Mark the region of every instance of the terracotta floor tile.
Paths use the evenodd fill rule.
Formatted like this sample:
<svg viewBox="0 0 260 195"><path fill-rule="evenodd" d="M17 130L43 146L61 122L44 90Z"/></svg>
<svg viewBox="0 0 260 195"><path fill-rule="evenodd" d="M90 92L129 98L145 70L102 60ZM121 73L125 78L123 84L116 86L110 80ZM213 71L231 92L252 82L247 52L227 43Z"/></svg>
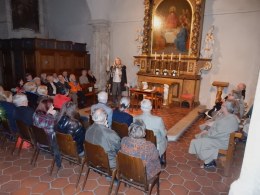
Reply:
<svg viewBox="0 0 260 195"><path fill-rule="evenodd" d="M188 160L184 157L175 157L175 161L179 162L177 163L181 163L185 164L187 161Z"/></svg>
<svg viewBox="0 0 260 195"><path fill-rule="evenodd" d="M169 177L169 173L164 170L162 170L160 176L161 179L167 179Z"/></svg>
<svg viewBox="0 0 260 195"><path fill-rule="evenodd" d="M16 172L16 173L12 175L12 180L21 180L28 177L30 175L29 171L18 171L20 172Z"/></svg>
<svg viewBox="0 0 260 195"><path fill-rule="evenodd" d="M221 192L227 192L229 189L230 188L223 183L221 182L213 182L213 187L216 191Z"/></svg>
<svg viewBox="0 0 260 195"><path fill-rule="evenodd" d="M13 195L26 195L31 194L31 189L29 188L21 188L11 193Z"/></svg>
<svg viewBox="0 0 260 195"><path fill-rule="evenodd" d="M26 165L30 163L31 162L27 159L19 159L15 161L14 160L13 165L21 166L22 165Z"/></svg>
<svg viewBox="0 0 260 195"><path fill-rule="evenodd" d="M69 184L68 179L66 178L59 178L55 179L55 180L51 182L51 187L54 188L63 188Z"/></svg>
<svg viewBox="0 0 260 195"><path fill-rule="evenodd" d="M193 168L192 171L195 175L200 176L205 176L206 175L206 171L204 169L198 168Z"/></svg>
<svg viewBox="0 0 260 195"><path fill-rule="evenodd" d="M216 190L211 187L202 187L201 192L205 195L219 195L219 194Z"/></svg>
<svg viewBox="0 0 260 195"><path fill-rule="evenodd" d="M83 190L94 190L97 186L98 188L98 184L96 180L94 180L88 179L85 186L84 187L82 186L83 189L81 190L85 189Z"/></svg>
<svg viewBox="0 0 260 195"><path fill-rule="evenodd" d="M73 169L70 169L66 168L64 169L60 169L58 173L59 178L60 177L64 177L65 178L69 177L74 174L74 173Z"/></svg>
<svg viewBox="0 0 260 195"><path fill-rule="evenodd" d="M1 186L1 190L0 192L13 192L19 189L20 187L20 181L10 181L6 183Z"/></svg>
<svg viewBox="0 0 260 195"><path fill-rule="evenodd" d="M31 188L39 182L39 177L30 177L32 176L28 177L22 180L21 184L23 187L27 187Z"/></svg>
<svg viewBox="0 0 260 195"><path fill-rule="evenodd" d="M44 173L46 174L40 176L40 181L45 182L50 182L56 179L55 178L54 176L50 176L49 171L48 173Z"/></svg>
<svg viewBox="0 0 260 195"><path fill-rule="evenodd" d="M187 195L188 193L188 191L184 186L180 185L173 185L171 189L172 192L176 195Z"/></svg>
<svg viewBox="0 0 260 195"><path fill-rule="evenodd" d="M132 187L128 189L125 193L127 195L143 195L144 193L143 192Z"/></svg>
<svg viewBox="0 0 260 195"><path fill-rule="evenodd" d="M61 190L56 189L52 189L47 191L42 195L62 195L62 194Z"/></svg>
<svg viewBox="0 0 260 195"><path fill-rule="evenodd" d="M171 176L170 176L168 180L174 185L180 184L178 185L180 185L184 183L184 180L181 176L177 175L173 175Z"/></svg>
<svg viewBox="0 0 260 195"><path fill-rule="evenodd" d="M0 170L3 170L12 166L13 166L13 163L11 162L12 163L8 162L4 162L0 163Z"/></svg>
<svg viewBox="0 0 260 195"><path fill-rule="evenodd" d="M203 195L203 193L201 192L196 192L190 191L188 195Z"/></svg>
<svg viewBox="0 0 260 195"><path fill-rule="evenodd" d="M87 191L84 191L77 193L77 195L95 195L94 192Z"/></svg>
<svg viewBox="0 0 260 195"><path fill-rule="evenodd" d="M11 178L13 176L7 175L0 175L0 185L1 185L8 182Z"/></svg>
<svg viewBox="0 0 260 195"><path fill-rule="evenodd" d="M179 168L175 167L167 167L166 170L169 174L172 174L177 175L181 173L181 170Z"/></svg>
<svg viewBox="0 0 260 195"><path fill-rule="evenodd" d="M166 189L164 190L168 189L167 190L171 188L172 184L172 182L171 184L168 180L164 179L160 179L160 189Z"/></svg>
<svg viewBox="0 0 260 195"><path fill-rule="evenodd" d="M6 175L11 175L16 173L20 171L20 167L18 166L14 166L7 168L3 170L3 174Z"/></svg>
<svg viewBox="0 0 260 195"><path fill-rule="evenodd" d="M46 168L51 166L51 164L52 160L40 160L42 161L37 161L37 167L46 167Z"/></svg>
<svg viewBox="0 0 260 195"><path fill-rule="evenodd" d="M76 190L75 184L70 184L64 187L66 188L63 189L63 193L66 194L70 195L79 193L81 190L82 189L78 188Z"/></svg>
<svg viewBox="0 0 260 195"><path fill-rule="evenodd" d="M197 182L202 186L212 186L212 182L213 184L212 180L206 177L200 176L196 176L198 177L194 180Z"/></svg>
<svg viewBox="0 0 260 195"><path fill-rule="evenodd" d="M189 171L182 171L180 175L183 179L188 180L194 180L196 177L197 176L193 173Z"/></svg>
<svg viewBox="0 0 260 195"><path fill-rule="evenodd" d="M31 176L39 176L44 175L47 171L47 169L46 168L36 167L38 168L34 168L31 172Z"/></svg>
<svg viewBox="0 0 260 195"><path fill-rule="evenodd" d="M47 191L48 189L49 191L50 185L50 184L46 182L40 182L35 185L34 186L31 191L33 193L43 193Z"/></svg>
<svg viewBox="0 0 260 195"><path fill-rule="evenodd" d="M196 181L185 181L184 184L185 187L191 191L198 191L202 188L201 187Z"/></svg>
<svg viewBox="0 0 260 195"><path fill-rule="evenodd" d="M190 171L191 169L191 167L185 164L178 164L177 167L181 170L186 171Z"/></svg>
<svg viewBox="0 0 260 195"><path fill-rule="evenodd" d="M163 195L172 195L173 193L169 190L160 190L160 194Z"/></svg>
<svg viewBox="0 0 260 195"><path fill-rule="evenodd" d="M214 181L221 181L222 179L222 177L217 173L207 173L207 177L213 180Z"/></svg>

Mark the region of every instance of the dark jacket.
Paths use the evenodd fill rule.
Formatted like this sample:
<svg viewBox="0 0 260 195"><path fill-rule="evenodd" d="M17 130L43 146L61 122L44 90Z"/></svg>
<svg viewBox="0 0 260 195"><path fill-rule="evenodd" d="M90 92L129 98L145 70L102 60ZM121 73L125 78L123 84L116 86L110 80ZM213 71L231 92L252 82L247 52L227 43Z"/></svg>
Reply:
<svg viewBox="0 0 260 195"><path fill-rule="evenodd" d="M68 134L72 135L74 141L76 141L77 145L77 150L79 155L82 151L83 153L83 145L85 134L85 130L84 128L78 120L69 118L69 117L65 115L66 116L62 116L60 120L58 121L57 125L56 130L61 133Z"/></svg>
<svg viewBox="0 0 260 195"><path fill-rule="evenodd" d="M54 95L58 94L58 88L57 84L53 82L53 83L56 88L56 94L52 93L54 92L52 85L48 82L46 85L47 87L49 97L50 96L56 96Z"/></svg>
<svg viewBox="0 0 260 195"><path fill-rule="evenodd" d="M12 103L4 101L0 101L0 106L3 110L4 109L7 120L8 119L11 130L16 133L18 130L17 126L16 125L15 115L16 110L16 106Z"/></svg>
<svg viewBox="0 0 260 195"><path fill-rule="evenodd" d="M64 84L59 81L59 82L56 83L57 91L58 95L59 94L65 95L68 91L69 93L70 87L69 85L68 82L65 82Z"/></svg>
<svg viewBox="0 0 260 195"><path fill-rule="evenodd" d="M121 111L118 108L114 110L113 113L112 117L112 121L115 121L121 123L126 123L129 127L130 125L133 121L133 116L125 112Z"/></svg>
<svg viewBox="0 0 260 195"><path fill-rule="evenodd" d="M18 120L22 121L26 124L30 126L33 125L33 117L34 111L31 107L25 106L18 106L20 107L16 107L16 117L15 115L16 120Z"/></svg>

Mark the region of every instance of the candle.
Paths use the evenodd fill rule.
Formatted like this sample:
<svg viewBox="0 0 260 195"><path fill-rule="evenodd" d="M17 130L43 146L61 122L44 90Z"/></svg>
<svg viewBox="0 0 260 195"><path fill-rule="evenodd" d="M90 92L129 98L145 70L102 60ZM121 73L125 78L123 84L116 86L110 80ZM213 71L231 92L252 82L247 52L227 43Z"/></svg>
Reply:
<svg viewBox="0 0 260 195"><path fill-rule="evenodd" d="M164 60L164 51L162 54L162 60Z"/></svg>
<svg viewBox="0 0 260 195"><path fill-rule="evenodd" d="M155 61L156 59L156 51L155 53Z"/></svg>
<svg viewBox="0 0 260 195"><path fill-rule="evenodd" d="M171 62L173 58L173 53L171 53Z"/></svg>
<svg viewBox="0 0 260 195"><path fill-rule="evenodd" d="M179 53L179 61L181 61L181 53Z"/></svg>

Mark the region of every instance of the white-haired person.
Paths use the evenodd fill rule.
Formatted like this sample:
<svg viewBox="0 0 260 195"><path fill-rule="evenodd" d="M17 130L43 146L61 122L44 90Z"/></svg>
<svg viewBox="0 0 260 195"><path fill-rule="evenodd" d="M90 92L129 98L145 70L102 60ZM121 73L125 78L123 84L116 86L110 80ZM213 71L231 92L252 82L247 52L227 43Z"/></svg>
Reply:
<svg viewBox="0 0 260 195"><path fill-rule="evenodd" d="M109 163L111 169L114 169L116 166L116 156L118 152L120 149L121 144L120 143L120 138L115 131L114 131L108 127L107 122L107 114L105 110L101 108L99 108L93 111L92 118L94 122L87 130L85 136L85 140L93 144L99 145L104 148L105 151L108 155Z"/></svg>
<svg viewBox="0 0 260 195"><path fill-rule="evenodd" d="M16 109L16 114L15 119L18 120L22 121L26 124L30 126L33 124L33 118L34 110L30 107L28 105L28 100L26 95L21 93L17 93L19 94L14 95L13 100L14 105L15 103Z"/></svg>
<svg viewBox="0 0 260 195"><path fill-rule="evenodd" d="M102 91L98 93L98 103L91 106L91 115L93 115L93 113L96 109L101 108L105 110L108 116L107 119L109 128L110 126L111 128L112 122L113 111L107 104L108 98L108 94L106 92Z"/></svg>
<svg viewBox="0 0 260 195"><path fill-rule="evenodd" d="M126 112L127 108L128 109L130 105L130 98L128 97L122 97L120 101L120 105L118 109L117 107L113 112L112 121L115 121L121 123L126 123L129 127L130 125L133 121L133 116Z"/></svg>
<svg viewBox="0 0 260 195"><path fill-rule="evenodd" d="M208 130L203 131L199 134L195 136L196 138L191 141L189 149L189 153L192 154L196 154L203 162L204 160L204 165L200 167L202 168L209 168L216 167L216 164L215 159L217 159L219 149L224 149L225 151L228 147L229 140L230 134L231 133L238 130L238 121L236 115L232 114L234 111L234 102L232 101L227 100L222 104L220 112L222 113L214 122L210 127Z"/></svg>
<svg viewBox="0 0 260 195"><path fill-rule="evenodd" d="M36 94L37 87L35 83L33 82L26 82L23 87L25 91L26 96L27 94L28 101L28 105L34 109L36 109L38 101L38 97L39 97L37 93Z"/></svg>
<svg viewBox="0 0 260 195"><path fill-rule="evenodd" d="M151 101L147 99L143 99L141 103L141 109L143 112L142 114L134 117L134 122L136 119L140 119L143 120L146 126L146 129L151 130L153 131L155 136L156 136L157 148L159 151L160 158L161 164L164 164L162 156L166 150L167 146L167 131L165 127L164 122L162 118L151 114L152 106L152 105Z"/></svg>
<svg viewBox="0 0 260 195"><path fill-rule="evenodd" d="M146 127L144 123L141 119L136 119L129 127L129 134L128 132L129 137L124 137L121 141L121 149L120 151L126 154L134 157L141 158L143 162L146 167L146 171L148 176L148 180L155 176L159 171L160 173L161 167L159 157L159 153L154 144L149 141L146 141L145 136Z"/></svg>

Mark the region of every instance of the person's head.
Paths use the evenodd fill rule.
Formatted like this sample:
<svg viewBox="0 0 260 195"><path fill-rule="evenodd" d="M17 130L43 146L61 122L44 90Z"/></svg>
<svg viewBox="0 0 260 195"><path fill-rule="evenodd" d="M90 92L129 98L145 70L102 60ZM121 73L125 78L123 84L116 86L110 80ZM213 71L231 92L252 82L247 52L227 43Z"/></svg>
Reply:
<svg viewBox="0 0 260 195"><path fill-rule="evenodd" d="M32 81L32 79L33 79L31 74L30 73L26 73L25 77L26 75L26 81Z"/></svg>
<svg viewBox="0 0 260 195"><path fill-rule="evenodd" d="M121 59L118 57L116 57L114 63L116 65L121 65Z"/></svg>
<svg viewBox="0 0 260 195"><path fill-rule="evenodd" d="M70 101L65 103L64 103L61 109L60 114L60 115L59 119L63 116L65 115L69 117L70 118L75 119L78 115L78 111L77 104L74 103Z"/></svg>
<svg viewBox="0 0 260 195"><path fill-rule="evenodd" d="M47 77L47 81L51 83L55 80L54 79L52 75L48 75Z"/></svg>
<svg viewBox="0 0 260 195"><path fill-rule="evenodd" d="M147 99L143 99L141 102L141 110L144 112L150 112L152 109L152 105L151 101Z"/></svg>
<svg viewBox="0 0 260 195"><path fill-rule="evenodd" d="M57 73L54 73L52 74L53 78L57 78Z"/></svg>
<svg viewBox="0 0 260 195"><path fill-rule="evenodd" d="M221 110L224 114L233 113L235 108L235 102L230 100L226 100L228 101L223 102L221 106Z"/></svg>
<svg viewBox="0 0 260 195"><path fill-rule="evenodd" d="M108 95L107 92L102 91L98 93L98 102L106 104L108 99Z"/></svg>
<svg viewBox="0 0 260 195"><path fill-rule="evenodd" d="M54 109L53 104L53 99L51 98L45 98L41 99L41 100L38 105L35 112L39 113L40 112L44 114L46 114L50 112Z"/></svg>
<svg viewBox="0 0 260 195"><path fill-rule="evenodd" d="M66 77L68 76L68 72L67 71L63 71L62 74L65 78Z"/></svg>
<svg viewBox="0 0 260 195"><path fill-rule="evenodd" d="M47 96L48 94L48 90L47 86L43 85L39 85L41 86L38 86L37 91L38 95L43 96Z"/></svg>
<svg viewBox="0 0 260 195"><path fill-rule="evenodd" d="M33 80L36 85L36 86L40 86L41 84L41 79L39 77L35 77Z"/></svg>
<svg viewBox="0 0 260 195"><path fill-rule="evenodd" d="M65 80L63 76L64 75L58 75L58 78L61 83L63 83Z"/></svg>
<svg viewBox="0 0 260 195"><path fill-rule="evenodd" d="M88 74L91 75L92 75L92 71L90 70L88 70Z"/></svg>
<svg viewBox="0 0 260 195"><path fill-rule="evenodd" d="M130 104L130 100L129 97L122 97L120 101L120 110L122 111L128 108L129 108Z"/></svg>
<svg viewBox="0 0 260 195"><path fill-rule="evenodd" d="M142 121L144 120L138 119L136 120L130 125L128 129L128 133L129 137L135 138L139 139L137 138L144 138L146 134L145 131L146 131L146 127L144 122Z"/></svg>
<svg viewBox="0 0 260 195"><path fill-rule="evenodd" d="M46 80L47 78L47 74L46 73L42 73L41 72L40 77L42 80Z"/></svg>
<svg viewBox="0 0 260 195"><path fill-rule="evenodd" d="M76 80L76 78L74 74L70 74L69 79L71 82L75 82Z"/></svg>
<svg viewBox="0 0 260 195"><path fill-rule="evenodd" d="M86 76L87 74L87 70L83 69L85 70L82 70L81 74L82 72L82 76Z"/></svg>
<svg viewBox="0 0 260 195"><path fill-rule="evenodd" d="M17 107L22 106L28 106L28 100L26 95L22 93L17 93L19 94L14 95L13 100L13 102Z"/></svg>
<svg viewBox="0 0 260 195"><path fill-rule="evenodd" d="M3 91L1 95L1 101L3 101L12 102L13 98L12 93L9 91Z"/></svg>
<svg viewBox="0 0 260 195"><path fill-rule="evenodd" d="M101 108L94 110L94 112L92 114L92 120L97 124L103 125L107 126L107 114L105 110Z"/></svg>
<svg viewBox="0 0 260 195"><path fill-rule="evenodd" d="M239 83L237 86L237 90L241 91L246 89L246 87L245 83Z"/></svg>
<svg viewBox="0 0 260 195"><path fill-rule="evenodd" d="M36 92L37 87L35 83L33 82L26 82L23 87L26 92L34 92L32 93Z"/></svg>

